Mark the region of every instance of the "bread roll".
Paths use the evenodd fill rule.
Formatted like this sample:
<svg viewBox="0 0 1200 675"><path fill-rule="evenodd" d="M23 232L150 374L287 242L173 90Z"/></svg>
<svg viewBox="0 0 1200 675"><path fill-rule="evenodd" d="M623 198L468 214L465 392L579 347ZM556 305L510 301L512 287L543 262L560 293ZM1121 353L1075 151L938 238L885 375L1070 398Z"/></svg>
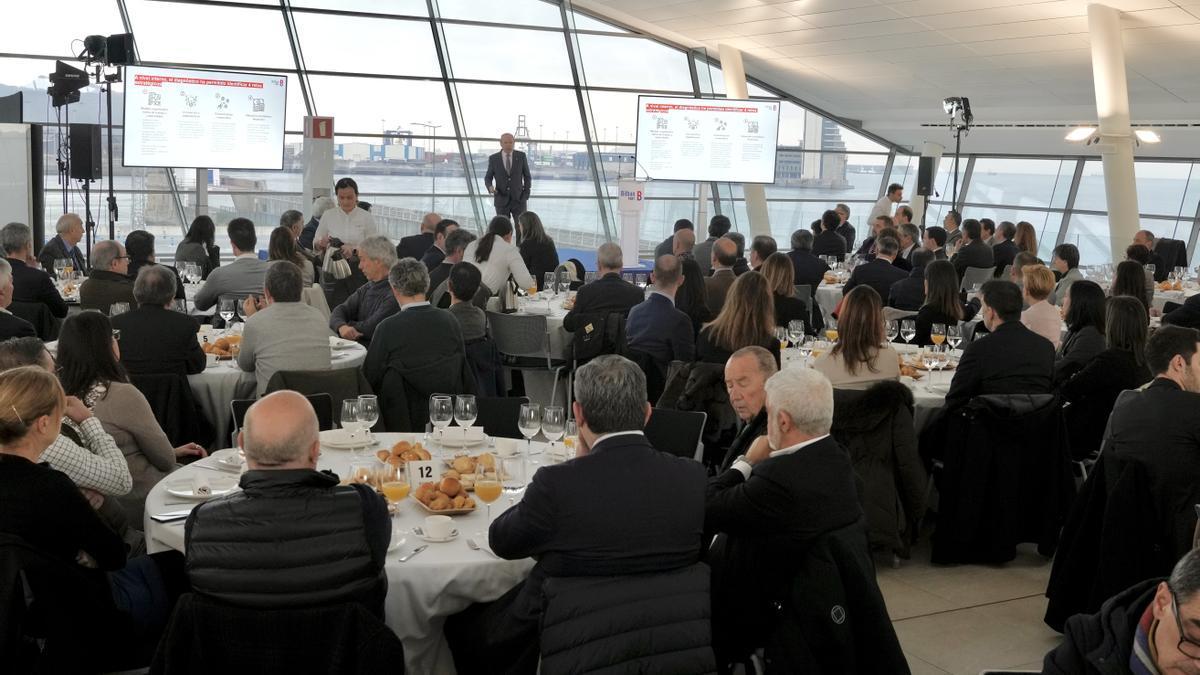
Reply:
<svg viewBox="0 0 1200 675"><path fill-rule="evenodd" d="M451 498L459 494L462 489L460 481L456 478L451 477L447 477L442 479L438 486L438 490Z"/></svg>

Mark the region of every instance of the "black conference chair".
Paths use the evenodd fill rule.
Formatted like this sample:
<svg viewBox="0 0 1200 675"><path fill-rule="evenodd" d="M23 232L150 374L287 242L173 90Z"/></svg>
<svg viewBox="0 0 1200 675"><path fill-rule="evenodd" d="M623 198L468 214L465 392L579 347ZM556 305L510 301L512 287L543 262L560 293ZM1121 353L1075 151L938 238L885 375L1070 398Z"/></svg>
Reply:
<svg viewBox="0 0 1200 675"><path fill-rule="evenodd" d="M702 457L701 438L708 415L703 412L685 411L661 408L653 408L650 418L644 430L645 436L655 449L681 457L690 458L699 461Z"/></svg>
<svg viewBox="0 0 1200 675"><path fill-rule="evenodd" d="M521 405L529 403L529 397L498 397L494 398L482 397L477 398L478 417L475 424L483 427L485 434L495 437L512 438L523 438L517 423Z"/></svg>

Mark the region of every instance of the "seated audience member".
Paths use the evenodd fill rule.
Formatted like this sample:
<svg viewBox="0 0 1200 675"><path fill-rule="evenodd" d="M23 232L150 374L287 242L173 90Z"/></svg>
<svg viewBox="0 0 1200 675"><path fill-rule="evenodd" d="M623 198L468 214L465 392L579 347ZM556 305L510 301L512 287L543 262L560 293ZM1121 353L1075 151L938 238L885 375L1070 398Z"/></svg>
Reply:
<svg viewBox="0 0 1200 675"><path fill-rule="evenodd" d="M395 263L395 249L386 237L374 236L362 240L358 247L359 265L368 282L354 291L346 301L333 309L329 321L330 328L342 338L357 341L364 345L369 345L375 330L382 321L399 311L388 281L388 273Z"/></svg>
<svg viewBox="0 0 1200 675"><path fill-rule="evenodd" d="M989 218L980 218L982 239L981 239L984 244L990 247L995 245L996 226L995 222ZM1015 233L1015 225L1014 227L1014 235Z"/></svg>
<svg viewBox="0 0 1200 675"><path fill-rule="evenodd" d="M520 255L539 290L543 290L546 273L556 271L559 265L559 258L554 241L546 232L540 218L535 212L527 211L517 217L518 238Z"/></svg>
<svg viewBox="0 0 1200 675"><path fill-rule="evenodd" d="M777 252L778 248L777 244L774 238L768 235L758 235L753 238L750 247L749 265L751 269L761 271L761 267L768 257Z"/></svg>
<svg viewBox="0 0 1200 675"><path fill-rule="evenodd" d="M1022 300L1020 289L1013 283L1001 280L992 280L983 284L980 294L983 323L991 334L968 343L956 369L946 399L948 409L964 405L974 396L989 394L1042 394L1051 392L1055 351L1049 340L1029 330L1020 320Z"/></svg>
<svg viewBox="0 0 1200 675"><path fill-rule="evenodd" d="M56 235L46 242L38 255L37 259L43 270L50 272L55 270L54 263L60 259L65 259L70 261L74 270L86 273L88 269L84 251L78 244L83 240L85 232L83 222L79 215L74 213L66 213L59 217L56 223Z"/></svg>
<svg viewBox="0 0 1200 675"><path fill-rule="evenodd" d="M1009 279L1019 287L1023 287L1024 282L1023 277L1023 272L1024 268L1030 265L1043 265L1042 261L1033 254L1025 252L1020 252L1015 256ZM1055 293L1058 294L1058 287L1056 283Z"/></svg>
<svg viewBox="0 0 1200 675"><path fill-rule="evenodd" d="M1078 248L1073 244L1066 243L1057 245L1053 250L1050 266L1056 274L1060 275L1053 294L1053 304L1061 305L1071 284L1084 278L1078 267L1080 258ZM1014 274L1019 274L1017 267L1014 261Z"/></svg>
<svg viewBox="0 0 1200 675"><path fill-rule="evenodd" d="M185 522L188 579L194 592L236 606L267 609L332 605L358 601L380 617L388 584L383 569L391 532L386 503L376 491L359 483L341 486L335 474L315 470L321 453L317 417L310 403L299 392L279 391L266 396L248 408L239 440L248 468L238 481L242 490L197 505Z"/></svg>
<svg viewBox="0 0 1200 675"><path fill-rule="evenodd" d="M843 261L849 249L847 245L847 239L837 232L841 221L837 212L833 210L826 210L821 217L821 231L814 239L812 249L813 256L835 256L838 261Z"/></svg>
<svg viewBox="0 0 1200 675"><path fill-rule="evenodd" d="M282 261L290 262L296 265L301 271L302 283L305 288L312 286L314 282L315 274L313 263L295 244L295 240L290 229L281 226L274 229L271 234L268 245L268 264L272 266Z"/></svg>
<svg viewBox="0 0 1200 675"><path fill-rule="evenodd" d="M964 221L960 213L953 209L948 211L943 219L943 226L947 233L947 239L945 245L949 254L951 255L951 259L966 242L963 242L963 233L962 226Z"/></svg>
<svg viewBox="0 0 1200 675"><path fill-rule="evenodd" d="M874 289L879 298L889 298L891 285L908 277L908 272L893 265L900 243L892 236L882 236L874 246L875 254L874 259L855 267L844 287L843 292L847 294L859 285L865 285Z"/></svg>
<svg viewBox="0 0 1200 675"><path fill-rule="evenodd" d="M327 370L330 366L330 330L321 311L303 302L302 293L305 286L300 268L285 261L277 261L267 272L262 300L251 296L244 301L242 311L246 319L237 360L242 371L255 372L258 396L264 395L269 381L275 372L297 370Z"/></svg>
<svg viewBox="0 0 1200 675"><path fill-rule="evenodd" d="M78 398L67 396L65 400L65 407L62 419L63 430L42 453L38 460L67 475L76 486L83 490L90 490L105 496L120 497L132 490L132 478L122 452L100 422ZM0 372L24 366L36 366L53 375L56 369L56 364L42 341L34 337L21 337L0 342Z"/></svg>
<svg viewBox="0 0 1200 675"><path fill-rule="evenodd" d="M1036 233L1032 224L1026 221L1020 221L1016 226L1016 231L1013 240L1019 251L1026 252L1036 255L1038 251L1038 246Z"/></svg>
<svg viewBox="0 0 1200 675"><path fill-rule="evenodd" d="M1044 337L1052 343L1057 351L1061 343L1063 323L1059 309L1048 302L1055 285L1053 274L1049 269L1041 265L1027 266L1023 271L1024 285L1022 289L1023 303L1029 306L1021 313L1021 323L1035 333Z"/></svg>
<svg viewBox="0 0 1200 675"><path fill-rule="evenodd" d="M829 265L814 254L813 250L814 240L813 234L809 231L801 229L794 232L791 237L792 250L787 254L793 265L794 284L799 285L807 285L810 289L810 297L815 299L816 289L822 281L825 273L829 271Z"/></svg>
<svg viewBox="0 0 1200 675"><path fill-rule="evenodd" d="M1152 313L1149 308L1152 308L1154 288L1148 281L1148 277L1142 265L1132 260L1126 260L1117 264L1109 295L1114 297L1119 296L1126 296L1133 297L1141 302L1147 311L1148 315Z"/></svg>
<svg viewBox="0 0 1200 675"><path fill-rule="evenodd" d="M431 212L424 215L420 224L420 229L419 233L401 238L396 248L396 259L410 257L421 262L425 254L436 241L436 225L444 220L438 213Z"/></svg>
<svg viewBox="0 0 1200 675"><path fill-rule="evenodd" d="M1146 248L1146 260L1141 264L1146 265L1154 265L1153 279L1156 283L1160 283L1166 280L1172 270L1172 266L1164 262L1161 256L1155 251L1156 243L1156 238L1154 234L1147 230L1139 230L1135 235L1131 246L1140 246Z"/></svg>
<svg viewBox="0 0 1200 675"><path fill-rule="evenodd" d="M645 353L665 370L672 361L693 361L695 353L695 345L690 318L675 307L674 297L683 280L680 260L674 254L657 258L652 275L653 288L648 298L630 310L626 327L627 347Z"/></svg>
<svg viewBox="0 0 1200 675"><path fill-rule="evenodd" d="M235 258L230 264L221 266L210 273L202 286L197 292L193 302L196 309L206 310L216 305L223 296L236 296L239 300L244 296L261 293L269 263L258 259L256 251L257 237L254 225L248 218L234 218L228 223L227 232Z"/></svg>
<svg viewBox="0 0 1200 675"><path fill-rule="evenodd" d="M1105 349L1105 294L1098 284L1087 279L1072 284L1061 307L1063 319L1067 326L1067 333L1056 356L1055 371L1055 382L1061 382L1085 366Z"/></svg>
<svg viewBox="0 0 1200 675"><path fill-rule="evenodd" d="M33 257L32 235L29 226L15 222L5 225L0 231L0 245L4 250L4 256L10 265L14 287L12 301L46 305L52 316L62 318L67 316L68 306L48 273L36 267L36 261Z"/></svg>
<svg viewBox="0 0 1200 675"><path fill-rule="evenodd" d="M136 278L143 267L160 265L156 262L155 245L155 236L150 232L143 230L133 230L127 236L125 242L125 249L129 259L127 275L131 282ZM186 298L184 285L175 267L169 266L162 266L171 273L175 280L175 299L182 300Z"/></svg>
<svg viewBox="0 0 1200 675"><path fill-rule="evenodd" d="M73 646L88 649L86 661L89 665L116 662L129 656L120 652L121 648L156 640L168 618L173 601L164 583L166 571L145 555L127 561L124 540L107 527L85 497L66 475L41 463L44 452L60 434L60 422L68 406L62 389L52 374L37 366L24 366L0 373L0 533L19 537L42 554L66 566L78 566L74 579L104 596L111 596L116 610L126 613L133 619L134 634L111 636L119 641L130 640L124 646L92 639L87 635L71 635ZM88 617L90 635L111 634L105 626L121 617L101 614L95 600L77 597L80 612L93 612ZM40 575L30 575L27 581L37 587ZM95 652L93 648L112 649L113 653ZM171 556L159 556L165 565ZM54 626L51 632L64 630L62 626Z"/></svg>
<svg viewBox="0 0 1200 675"><path fill-rule="evenodd" d="M64 322L58 345L57 360L59 368L59 378L67 395L77 397L90 408L123 452L133 480L133 489L120 500L131 525L137 529L142 523L144 502L150 488L175 469L177 458L189 456L206 456L205 450L193 442L174 448L156 421L154 413L143 394L129 382L124 369L121 365L119 344L107 317L97 312L84 312L72 316Z"/></svg>
<svg viewBox="0 0 1200 675"><path fill-rule="evenodd" d="M536 283L521 257L519 249L513 242L513 226L506 216L496 216L490 221L487 233L481 238L468 244L464 254L464 260L480 268L484 286L494 295L500 294L506 289L510 276L519 288L527 291L536 288Z"/></svg>
<svg viewBox="0 0 1200 675"><path fill-rule="evenodd" d="M13 270L7 259L0 258L0 341L16 337L36 337L36 331L33 325L27 321L12 314L8 309L12 302L14 293Z"/></svg>
<svg viewBox="0 0 1200 675"><path fill-rule="evenodd" d="M434 228L434 241L423 254L420 260L427 268L431 272L436 268L441 265L448 253L447 240L450 234L459 229L459 223L451 219L441 219Z"/></svg>
<svg viewBox="0 0 1200 675"><path fill-rule="evenodd" d="M571 333L584 325L588 320L607 317L610 313L617 313L628 316L630 310L645 299L643 290L621 278L622 260L622 250L617 244L605 243L600 246L597 253L598 278L593 282L580 288L575 297L574 304L563 320L563 328Z"/></svg>
<svg viewBox="0 0 1200 675"><path fill-rule="evenodd" d="M824 374L835 387L860 389L880 380L899 380L899 355L886 341L880 297L868 286L855 289L845 296L838 325L838 340L833 347L814 361L813 368Z"/></svg>
<svg viewBox="0 0 1200 675"><path fill-rule="evenodd" d="M736 260L732 267L733 272L735 276L739 276L750 270L748 262L744 256L746 245L745 238L743 234L739 232L730 232L724 236L735 243L736 251Z"/></svg>
<svg viewBox="0 0 1200 675"><path fill-rule="evenodd" d="M202 277L206 279L212 270L220 266L220 249L215 244L215 224L208 215L199 215L193 221L184 237L177 246L174 257L175 263L190 262L200 265L202 270Z"/></svg>
<svg viewBox="0 0 1200 675"><path fill-rule="evenodd" d="M774 253L769 256L759 268L768 284L773 300L775 324L785 328L793 320L803 321L807 325L811 320L806 306L796 295L793 264L786 254Z"/></svg>
<svg viewBox="0 0 1200 675"><path fill-rule="evenodd" d="M716 242L727 234L732 228L732 223L727 216L719 214L711 217L708 229L708 239L695 245L694 256L704 276L708 277L712 272L711 262L713 254L713 248Z"/></svg>
<svg viewBox="0 0 1200 675"><path fill-rule="evenodd" d="M707 553L713 572L713 640L720 670L727 672L731 664L747 662L754 651L766 647L769 663L809 664L817 672L837 672L852 662L858 672L904 672L908 671L874 578L864 521L849 455L830 435L833 413L833 390L828 380L817 370L790 367L771 376L765 384L767 434L756 439L745 456L735 460L730 468L709 481L704 528L718 535ZM824 597L798 597L797 588L817 588L854 603L841 609L856 617L856 635L871 635L871 644L852 644L848 635L833 638L833 623L802 620L805 600L818 603L832 602ZM821 558L817 569L837 569L830 579L795 579L806 558ZM801 616L781 621L780 606ZM775 634L783 625L804 634ZM822 605L814 614L830 611Z"/></svg>
<svg viewBox="0 0 1200 675"><path fill-rule="evenodd" d="M934 254L934 260L949 260L948 255L945 248L947 239L947 233L945 229L939 226L931 226L926 228L922 240L922 247Z"/></svg>
<svg viewBox="0 0 1200 675"><path fill-rule="evenodd" d="M133 294L137 304L134 310L111 318L112 327L119 332L122 346L121 363L128 374L172 374L189 375L202 372L206 365L206 358L197 338L198 324L192 317L172 310L175 288L175 277L167 267L156 265L142 268L133 286Z"/></svg>
<svg viewBox="0 0 1200 675"><path fill-rule="evenodd" d="M933 324L958 325L962 321L970 321L977 312L977 306L972 303L964 303L961 299L957 274L949 261L942 260L929 263L925 268L924 290L925 298L915 319L916 333L912 344L924 347L933 344L931 337Z"/></svg>
<svg viewBox="0 0 1200 675"><path fill-rule="evenodd" d="M1168 579L1156 578L1142 581L1108 599L1096 613L1075 615L1066 621L1062 643L1046 655L1041 672L1050 675L1100 674L1106 672L1145 673L1189 673L1200 656L1200 641L1194 635L1200 619L1200 549L1192 549L1176 563Z"/></svg>
<svg viewBox="0 0 1200 675"><path fill-rule="evenodd" d="M752 444L767 432L767 416L765 406L765 382L779 370L773 355L763 347L753 346L741 349L734 353L725 364L724 379L730 403L738 420L738 431L717 468L719 473L729 469L735 459L748 453Z"/></svg>
<svg viewBox="0 0 1200 675"><path fill-rule="evenodd" d="M487 335L487 321L485 312L471 302L481 286L481 275L478 268L468 263L460 263L452 266L447 284L450 300L449 313L458 321L465 344L481 339Z"/></svg>
<svg viewBox="0 0 1200 675"><path fill-rule="evenodd" d="M925 279L927 266L933 262L934 257L932 252L922 247L912 252L911 261L913 268L906 278L893 283L889 291L888 306L896 309L908 311L918 311L925 302Z"/></svg>
<svg viewBox="0 0 1200 675"><path fill-rule="evenodd" d="M464 253L468 245L476 239L474 233L462 228L456 228L446 236L446 255L439 264L430 271L430 288L431 300L438 300L436 293L447 280L454 265L464 261ZM444 308L449 306L448 294L442 296L438 306Z"/></svg>
<svg viewBox="0 0 1200 675"><path fill-rule="evenodd" d="M843 203L839 203L835 205L834 210L839 219L839 224L835 231L845 239L846 245L845 249L847 252L853 250L856 238L856 231L854 226L848 221L851 212L849 206ZM821 228L820 221L816 221L817 226L813 231L814 235L820 234Z"/></svg>
<svg viewBox="0 0 1200 675"><path fill-rule="evenodd" d="M733 353L745 347L756 346L766 347L779 362L779 342L774 335L775 326L773 305L769 288L765 279L761 274L754 272L737 277L730 288L726 302L714 320L703 327L698 336L696 346L696 358L699 362L724 364Z"/></svg>
<svg viewBox="0 0 1200 675"><path fill-rule="evenodd" d="M712 314L708 307L704 273L694 255L695 245L695 235L693 231L686 229L677 232L674 236L673 253L680 260L683 279L675 295L675 307L689 316L692 325L693 337L699 332L701 326L712 318Z"/></svg>
<svg viewBox="0 0 1200 675"><path fill-rule="evenodd" d="M1016 225L1004 220L999 226L991 244L995 266L994 277L1000 278L1006 266L1012 265L1017 254L1021 251L1013 241L1017 231Z"/></svg>
<svg viewBox="0 0 1200 675"><path fill-rule="evenodd" d="M994 268L993 250L980 240L981 232L980 223L974 219L965 219L960 230L962 234L960 245L951 260L961 280L968 268Z"/></svg>
<svg viewBox="0 0 1200 675"><path fill-rule="evenodd" d="M920 244L920 231L918 227L910 222L905 222L896 226L900 245L900 249L896 259L898 264L900 260L909 263L910 267L912 266L912 256L914 252L923 248ZM901 206L896 213L903 213L905 209L912 211L908 206Z"/></svg>
<svg viewBox="0 0 1200 675"><path fill-rule="evenodd" d="M713 316L720 313L730 288L734 282L736 275L733 268L737 261L737 247L734 241L726 237L722 237L712 247L712 258L710 262L712 274L704 279L708 309Z"/></svg>
<svg viewBox="0 0 1200 675"><path fill-rule="evenodd" d="M651 446L641 432L651 413L644 374L636 364L617 355L601 355L579 368L575 381L574 417L578 426L580 443L575 460L538 468L520 501L501 515L490 525L489 542L495 554L510 561L532 557L538 560L527 579L494 602L472 607L448 620L446 632L458 672L533 672L537 669L539 620L543 609L542 585L548 577L608 577L666 572L699 562L703 535L705 471L701 463L660 452Z"/></svg>
<svg viewBox="0 0 1200 675"><path fill-rule="evenodd" d="M130 307L134 306L133 281L128 275L129 259L122 245L115 241L106 240L98 243L93 247L92 254L93 265L87 279L80 285L79 294L81 308L101 311L109 315L111 304L124 303Z"/></svg>
<svg viewBox="0 0 1200 675"><path fill-rule="evenodd" d="M1185 300L1182 305L1170 302L1166 303L1162 319L1162 325L1174 325L1192 328L1200 328L1200 295L1193 295ZM4 318L0 316L0 322ZM0 300L0 305L4 301Z"/></svg>
<svg viewBox="0 0 1200 675"><path fill-rule="evenodd" d="M694 224L689 219L683 218L674 222L672 234L663 240L655 249L655 260L663 255L677 255L674 251L674 235L682 230L687 230L692 232L692 238L693 244L695 239Z"/></svg>
<svg viewBox="0 0 1200 675"><path fill-rule="evenodd" d="M897 253L892 262L893 266L897 267L906 273L910 272L912 268L911 263L900 256L900 251L904 246L900 243L901 237L898 229L893 226L882 228L876 238L877 241L885 237L889 237L895 239L898 243L898 248ZM876 258L876 252L873 248L871 255L867 257L870 260Z"/></svg>
<svg viewBox="0 0 1200 675"><path fill-rule="evenodd" d="M871 224L871 232L862 242L859 248L855 253L855 256L869 261L875 257L875 244L882 234L884 230L890 230L895 231L895 224L893 218L888 215L880 215L875 217Z"/></svg>

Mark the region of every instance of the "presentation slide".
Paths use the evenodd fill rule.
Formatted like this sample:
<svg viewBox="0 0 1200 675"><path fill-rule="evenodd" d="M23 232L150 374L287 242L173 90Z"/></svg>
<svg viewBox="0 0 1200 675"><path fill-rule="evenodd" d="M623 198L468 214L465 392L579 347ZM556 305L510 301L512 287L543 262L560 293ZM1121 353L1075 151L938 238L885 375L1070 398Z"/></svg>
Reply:
<svg viewBox="0 0 1200 675"><path fill-rule="evenodd" d="M125 72L123 161L126 166L157 167L247 169L282 169L287 85L287 76L127 66Z"/></svg>
<svg viewBox="0 0 1200 675"><path fill-rule="evenodd" d="M773 101L723 100L671 97L639 96L636 147L636 177L643 180L706 181L768 184L775 182L776 154L780 103Z"/></svg>

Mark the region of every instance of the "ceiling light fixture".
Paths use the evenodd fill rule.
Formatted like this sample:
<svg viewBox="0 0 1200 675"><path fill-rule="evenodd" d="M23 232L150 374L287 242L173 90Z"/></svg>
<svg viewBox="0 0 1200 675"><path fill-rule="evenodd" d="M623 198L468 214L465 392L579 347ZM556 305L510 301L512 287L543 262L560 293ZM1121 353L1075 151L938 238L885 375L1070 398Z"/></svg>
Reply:
<svg viewBox="0 0 1200 675"><path fill-rule="evenodd" d="M1136 129L1135 132L1136 137L1140 142L1145 143L1152 144L1161 142L1161 138L1156 131L1149 129Z"/></svg>
<svg viewBox="0 0 1200 675"><path fill-rule="evenodd" d="M1096 127L1088 126L1080 126L1073 129L1065 136L1065 140L1071 142L1083 142L1089 140L1097 131Z"/></svg>

